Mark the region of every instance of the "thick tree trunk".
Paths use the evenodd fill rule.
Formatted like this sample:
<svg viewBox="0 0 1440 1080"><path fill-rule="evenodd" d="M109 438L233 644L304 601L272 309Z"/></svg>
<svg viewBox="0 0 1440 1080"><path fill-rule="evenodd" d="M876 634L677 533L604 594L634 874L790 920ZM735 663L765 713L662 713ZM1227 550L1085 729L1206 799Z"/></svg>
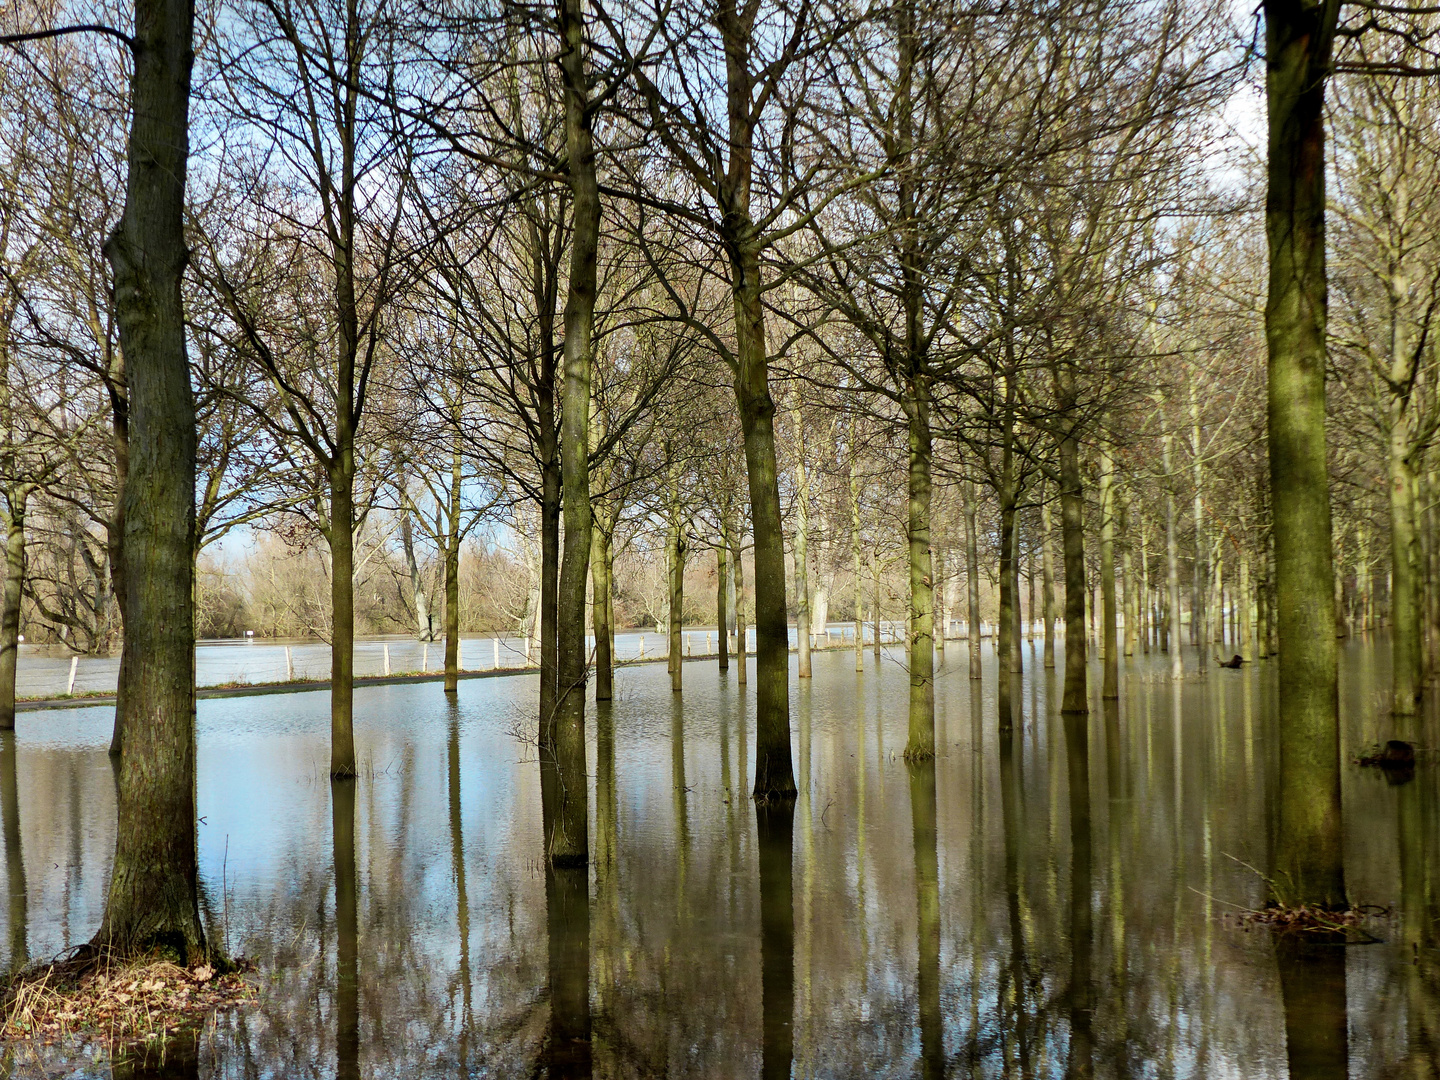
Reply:
<svg viewBox="0 0 1440 1080"><path fill-rule="evenodd" d="M122 550L126 588L125 632L119 679L124 744L119 767L117 838L105 911L92 947L136 954L160 947L188 964L206 957L208 950L198 906L195 797L196 772L193 605L196 459L195 413L186 350L181 281L187 257L183 228L194 10L185 0L136 0L126 207L105 248L114 273L114 307L129 371L131 462L123 493L125 528Z"/></svg>
<svg viewBox="0 0 1440 1080"><path fill-rule="evenodd" d="M971 680L980 680L982 676L979 571L976 509L973 485L967 481L962 484L963 507L966 535L967 581L967 627L969 662L969 676Z"/></svg>
<svg viewBox="0 0 1440 1080"><path fill-rule="evenodd" d="M588 859L588 798L585 733L587 664L585 612L592 524L589 482L589 428L591 405L592 342L596 296L600 209L591 126L592 122L582 0L557 0L556 14L559 33L564 45L559 61L564 86L566 147L571 196L572 228L567 301L564 314L563 373L560 446L563 490L564 544L556 602L557 685L553 743L558 789L546 849L552 868L586 866Z"/></svg>
<svg viewBox="0 0 1440 1080"><path fill-rule="evenodd" d="M1265 10L1269 131L1266 218L1270 265L1265 321L1268 352L1269 450L1279 655L1280 745L1279 823L1272 880L1282 901L1334 907L1344 905L1336 641L1332 557L1332 538L1325 430L1326 295L1324 94L1339 3L1296 0L1266 0Z"/></svg>
<svg viewBox="0 0 1440 1080"><path fill-rule="evenodd" d="M754 619L757 637L756 760L754 795L757 800L793 798L796 790L791 759L789 713L789 634L784 559L784 533L779 493L774 430L775 408L769 387L763 309L760 286L760 251L752 244L740 244L732 257L737 338L735 384L744 439L754 540Z"/></svg>
<svg viewBox="0 0 1440 1080"><path fill-rule="evenodd" d="M1109 449L1102 446L1100 453L1099 487L1100 503L1100 567L1102 602L1102 699L1118 699L1118 669L1119 647L1117 615L1117 596L1115 568L1115 526L1116 506L1113 462Z"/></svg>
<svg viewBox="0 0 1440 1080"><path fill-rule="evenodd" d="M905 758L913 763L934 757L935 747L933 604L934 598L931 546L931 487L932 441L929 410L929 391L922 378L916 378L908 396L909 428L908 479L909 651L909 729Z"/></svg>
<svg viewBox="0 0 1440 1080"><path fill-rule="evenodd" d="M25 567L25 516L31 489L27 484L14 484L6 490L5 551L5 570L3 592L0 596L0 731L13 730L15 725L15 701L19 635L19 624Z"/></svg>
<svg viewBox="0 0 1440 1080"><path fill-rule="evenodd" d="M353 474L341 467L331 473L330 515L327 538L331 554L331 597L332 615L331 638L331 777L354 776L357 770L353 730L353 663L354 643Z"/></svg>

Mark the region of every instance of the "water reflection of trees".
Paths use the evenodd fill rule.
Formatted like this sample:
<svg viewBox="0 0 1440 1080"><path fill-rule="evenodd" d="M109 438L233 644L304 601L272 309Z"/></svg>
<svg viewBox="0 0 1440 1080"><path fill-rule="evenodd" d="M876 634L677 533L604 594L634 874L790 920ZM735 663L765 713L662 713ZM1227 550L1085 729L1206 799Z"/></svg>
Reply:
<svg viewBox="0 0 1440 1080"><path fill-rule="evenodd" d="M1384 850L1362 856L1353 879L1400 901L1395 946L1350 951L1348 1012L1299 997L1326 984L1312 973L1296 981L1266 935L1225 925L1223 901L1257 906L1264 884L1226 853L1264 865L1267 777L1274 760L1262 674L1139 690L1068 730L1029 686L1011 738L997 740L996 701L966 679L937 681L954 743L918 772L893 759L904 723L886 709L904 671L825 678L821 653L815 685L796 697L800 797L787 821L758 817L748 798L747 700L688 677L683 712L631 691L596 711L592 880L560 881L542 867L539 783L494 720L451 709L395 721L377 768L351 785L351 813L326 780L300 781L291 806L303 841L260 845L262 863L229 864L231 938L275 976L260 1007L226 1017L201 1050L201 1074L225 1077L444 1075L752 1075L768 1070L806 1075L904 1074L1006 1076L1218 1074L1243 1067L1260 1076L1285 1076L1286 1032L1300 1017L1339 1017L1367 1038L1348 1047L1351 1073L1424 1076L1437 1040L1437 800L1433 784L1354 786L1346 795ZM56 854L79 896L95 889L105 863L85 832L105 825L73 806L106 805L108 773L90 770L83 756L50 756L27 770L22 751L17 798L27 877L31 926L30 949L55 931L37 897L58 898L65 877L40 875L40 852ZM10 867L10 806L0 771L0 800Z"/></svg>

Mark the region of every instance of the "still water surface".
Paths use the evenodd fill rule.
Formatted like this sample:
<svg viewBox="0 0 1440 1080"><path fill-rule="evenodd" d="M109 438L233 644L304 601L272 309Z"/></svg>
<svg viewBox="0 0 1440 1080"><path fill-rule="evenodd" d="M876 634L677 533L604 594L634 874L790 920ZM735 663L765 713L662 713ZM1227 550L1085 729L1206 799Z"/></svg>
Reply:
<svg viewBox="0 0 1440 1080"><path fill-rule="evenodd" d="M535 676L465 682L453 704L436 684L361 688L355 696L362 779L331 797L326 693L199 702L200 868L210 931L232 951L256 958L267 988L261 1005L232 1015L160 1073L118 1066L114 1075L267 1077L648 1076L1286 1077L1290 1076L1436 1076L1440 1045L1437 771L1426 763L1403 785L1351 766L1345 771L1346 873L1353 900L1378 906L1368 937L1298 969L1263 929L1244 929L1239 913L1262 905L1276 754L1273 674L1266 665L1170 683L1158 662L1138 657L1126 670L1119 707L1094 705L1085 739L1066 738L1054 676L1031 662L1018 695L1024 710L1013 739L997 734L994 663L974 685L955 646L937 681L938 759L933 774L905 767L907 680L899 653L857 675L851 652L817 654L814 679L791 684L799 800L792 816L758 814L750 799L755 699L705 661L686 665L684 695L672 696L662 667L621 671L615 702L590 713L592 871L578 891L543 870L539 771L532 743ZM111 709L22 714L17 737L0 744L6 902L0 905L0 949L9 965L48 956L90 937L99 921L114 842L114 782L107 754ZM1385 648L1358 641L1344 652L1347 757L1384 732ZM4 1065L5 1075L110 1076L109 1066L58 1060Z"/></svg>

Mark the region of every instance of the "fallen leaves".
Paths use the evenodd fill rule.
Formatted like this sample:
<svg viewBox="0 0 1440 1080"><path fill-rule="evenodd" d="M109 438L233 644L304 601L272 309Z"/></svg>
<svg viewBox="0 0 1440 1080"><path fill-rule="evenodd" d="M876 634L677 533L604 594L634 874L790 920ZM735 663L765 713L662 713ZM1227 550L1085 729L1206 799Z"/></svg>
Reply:
<svg viewBox="0 0 1440 1080"><path fill-rule="evenodd" d="M195 1024L216 1012L237 1007L255 999L257 989L244 975L254 967L240 961L234 971L219 975L208 963L188 969L166 961L113 963L104 958L81 961L61 961L14 976L6 989L0 1027L0 1040L39 1039L48 1042L79 1033L101 1038L112 1047L152 1041Z"/></svg>

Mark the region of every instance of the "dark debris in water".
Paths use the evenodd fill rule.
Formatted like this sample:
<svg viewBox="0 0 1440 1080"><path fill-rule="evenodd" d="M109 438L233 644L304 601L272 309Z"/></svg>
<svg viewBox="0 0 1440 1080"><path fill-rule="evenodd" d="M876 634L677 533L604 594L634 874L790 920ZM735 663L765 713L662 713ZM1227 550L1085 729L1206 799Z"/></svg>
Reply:
<svg viewBox="0 0 1440 1080"><path fill-rule="evenodd" d="M1241 928L1247 930L1255 926L1264 926L1282 934L1307 935L1332 937L1342 935L1348 944L1369 944L1381 941L1373 932L1376 922L1391 915L1391 909L1374 905L1361 905L1344 909L1335 909L1306 905L1271 904L1261 909L1246 909L1230 916Z"/></svg>
<svg viewBox="0 0 1440 1080"><path fill-rule="evenodd" d="M49 1046L78 1037L100 1042L111 1053L131 1047L161 1043L180 1032L194 1029L216 1013L244 1005L256 999L257 987L247 976L255 966L245 959L231 961L223 973L204 963L187 969L167 960L151 958L121 962L104 957L86 956L40 964L10 977L0 998L0 1043L22 1042Z"/></svg>

